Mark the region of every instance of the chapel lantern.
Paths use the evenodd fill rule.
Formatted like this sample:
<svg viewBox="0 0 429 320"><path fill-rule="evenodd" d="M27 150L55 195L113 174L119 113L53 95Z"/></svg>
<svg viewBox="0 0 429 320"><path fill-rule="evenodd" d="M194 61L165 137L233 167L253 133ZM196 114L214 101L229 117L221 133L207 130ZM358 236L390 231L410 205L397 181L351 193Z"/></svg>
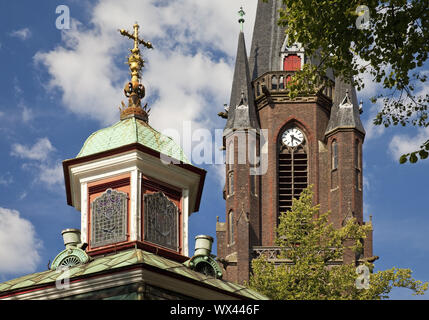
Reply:
<svg viewBox="0 0 429 320"><path fill-rule="evenodd" d="M131 77L130 81L125 84L124 93L128 100L128 104L122 103L120 110L120 121L94 133L87 139L77 157L63 162L68 203L81 212L81 243L87 243L86 253L92 257L136 247L181 262L187 261L188 252L188 218L194 212L198 211L206 171L193 166L189 161L180 146L172 139L162 134L148 124L149 110L142 100L145 96L145 88L141 82L144 62L139 48L139 44L150 50L154 46L139 35L139 26L136 22L133 33L120 29L120 34L132 40L134 44L127 61ZM172 160L170 164L165 163L166 159Z"/></svg>

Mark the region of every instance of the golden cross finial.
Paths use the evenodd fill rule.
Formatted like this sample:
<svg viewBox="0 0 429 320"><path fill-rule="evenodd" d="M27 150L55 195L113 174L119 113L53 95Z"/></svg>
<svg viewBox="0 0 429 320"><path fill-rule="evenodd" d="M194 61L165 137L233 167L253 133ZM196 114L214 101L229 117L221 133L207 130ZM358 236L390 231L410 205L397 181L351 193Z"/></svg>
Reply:
<svg viewBox="0 0 429 320"><path fill-rule="evenodd" d="M143 40L143 39L139 38L139 26L136 22L133 27L134 31L133 35L124 29L118 30L122 35L127 37L130 39L134 40L134 48L130 50L131 54L128 59L128 64L130 67L132 77L131 82L138 82L140 75L141 70L144 66L144 60L140 57L140 53L139 44L143 44L146 48L151 49L153 48L152 44Z"/></svg>
<svg viewBox="0 0 429 320"><path fill-rule="evenodd" d="M129 98L129 103L127 108L123 102L123 109L120 108L121 112L121 119L129 115L139 115L147 121L146 105L142 110L141 104L141 100L145 95L145 87L138 81L141 77L141 71L144 66L144 61L140 55L139 43L149 49L153 48L152 44L143 40L142 38L139 38L139 26L136 22L133 27L135 32L132 34L124 29L120 29L119 31L121 35L125 36L134 41L134 48L130 50L131 54L129 55L127 65L128 63L131 73L131 81L125 85L124 92L125 96Z"/></svg>
<svg viewBox="0 0 429 320"><path fill-rule="evenodd" d="M134 40L134 48L131 50L133 53L139 51L139 49L138 45L141 44L145 46L146 48L151 49L153 48L151 42L147 42L142 39L140 39L138 34L139 26L136 22L133 27L134 29L134 34L130 34L129 32L124 29L119 30L121 34L122 35Z"/></svg>

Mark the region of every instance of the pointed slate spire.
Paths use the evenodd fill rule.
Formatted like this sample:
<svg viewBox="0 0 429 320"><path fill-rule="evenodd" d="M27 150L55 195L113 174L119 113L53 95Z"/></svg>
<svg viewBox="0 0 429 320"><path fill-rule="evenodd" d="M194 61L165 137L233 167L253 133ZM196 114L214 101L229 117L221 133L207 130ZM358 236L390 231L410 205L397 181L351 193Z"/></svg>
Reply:
<svg viewBox="0 0 429 320"><path fill-rule="evenodd" d="M259 1L258 2L252 40L249 62L251 74L251 80L255 79L266 72L280 70L279 53L285 37L285 28L278 26L277 21L279 17L278 10L281 6L281 1L277 0L268 0L267 2Z"/></svg>
<svg viewBox="0 0 429 320"><path fill-rule="evenodd" d="M254 129L259 128L254 100L253 88L252 87L246 50L244 35L242 31L240 31L238 42L238 46L234 73L232 85L230 102L228 112L228 118L225 126L224 133L225 135L226 131L237 129Z"/></svg>
<svg viewBox="0 0 429 320"><path fill-rule="evenodd" d="M280 17L279 9L284 9L285 7L281 0L267 0L267 2L259 0L258 1L249 60L250 72L252 81L267 72L283 70L282 52L287 52L284 47L286 36L286 27L277 25ZM317 51L311 56L305 56L304 63L310 63L316 65L320 64L320 56ZM330 79L334 80L332 69L328 69L326 74ZM300 47L302 43L297 46Z"/></svg>
<svg viewBox="0 0 429 320"><path fill-rule="evenodd" d="M357 99L356 91L353 85L344 81L343 79L337 77L335 83L334 99L329 122L325 134L325 136L337 129L342 128L352 128L360 132L365 135L365 131L362 124L360 117L359 107Z"/></svg>

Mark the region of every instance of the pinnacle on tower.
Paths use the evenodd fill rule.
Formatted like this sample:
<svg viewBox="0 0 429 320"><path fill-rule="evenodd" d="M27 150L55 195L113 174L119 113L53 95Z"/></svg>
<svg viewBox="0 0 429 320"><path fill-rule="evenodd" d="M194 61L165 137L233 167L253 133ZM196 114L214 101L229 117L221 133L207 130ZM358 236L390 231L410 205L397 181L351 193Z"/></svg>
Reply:
<svg viewBox="0 0 429 320"><path fill-rule="evenodd" d="M239 21L241 31L243 31L243 28L245 20L244 17L245 13L242 7L241 6L239 12L238 10L239 18L238 23Z"/></svg>
<svg viewBox="0 0 429 320"><path fill-rule="evenodd" d="M329 122L325 132L325 135L331 134L334 130L342 128L352 128L360 132L365 135L365 131L360 118L359 106L355 89L352 83L346 81L339 77L337 77L335 83L334 99L331 111Z"/></svg>
<svg viewBox="0 0 429 320"><path fill-rule="evenodd" d="M128 105L127 107L123 101L120 109L120 119L122 120L131 117L136 117L148 123L148 116L147 103L142 108L141 104L141 100L145 95L145 87L140 83L141 71L144 66L144 60L141 58L139 44L141 44L149 49L153 48L152 44L143 40L142 38L139 38L139 26L136 22L133 27L135 32L132 34L123 29L119 30L120 34L134 40L134 47L130 50L131 54L129 55L127 64L129 65L131 77L131 81L127 83L124 88L124 93L128 100Z"/></svg>
<svg viewBox="0 0 429 320"><path fill-rule="evenodd" d="M252 129L259 128L254 101L254 97L250 74L244 35L242 26L244 22L243 16L245 14L241 6L239 13L241 29L239 35L238 44L235 67L232 85L230 102L228 110L228 117L226 125L225 124L224 134L228 131L236 129Z"/></svg>

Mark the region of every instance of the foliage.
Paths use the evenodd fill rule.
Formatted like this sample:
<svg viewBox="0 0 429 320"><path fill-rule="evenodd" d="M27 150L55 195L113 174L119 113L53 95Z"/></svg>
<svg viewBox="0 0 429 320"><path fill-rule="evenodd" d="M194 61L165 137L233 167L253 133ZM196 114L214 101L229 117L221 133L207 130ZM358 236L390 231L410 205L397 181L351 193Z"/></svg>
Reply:
<svg viewBox="0 0 429 320"><path fill-rule="evenodd" d="M279 24L286 27L289 44L297 42L305 45L306 53L311 57L316 53L320 57L318 64L309 65L294 77L295 82L290 87L292 97L303 91L308 91L310 85L315 84L314 79L315 74L319 84L323 81L327 70L332 69L336 75L353 82L358 90L364 88L363 76L366 72L375 82L380 83L385 90L371 98L372 103L383 102L383 108L375 117L374 124L388 127L393 125L429 127L428 113L429 95L423 88L427 79L428 71L418 72L428 58L429 46L429 8L427 0L367 0L363 3L357 0L283 0L284 8L280 9ZM402 156L399 162L404 163L409 159L412 163L428 157L429 140L423 142L419 150ZM369 21L364 21L365 17L369 17Z"/></svg>
<svg viewBox="0 0 429 320"><path fill-rule="evenodd" d="M277 233L276 244L284 249L278 259L287 259L287 263L276 265L262 256L252 261L252 273L249 284L253 288L273 299L313 300L336 299L378 299L387 298L393 287L402 287L411 289L416 294L424 294L429 284L411 278L412 270L394 268L384 271L378 271L369 275L369 289L358 289L356 285L357 274L355 264L332 264L341 260L346 252L359 254L362 250L362 241L371 230L371 224L359 225L354 218L347 221L343 227L336 228L328 221L329 213L319 214L319 205L313 206L312 201L313 195L312 186L302 192L299 199L294 199L291 210L281 215ZM373 265L366 260L365 265L373 271Z"/></svg>

